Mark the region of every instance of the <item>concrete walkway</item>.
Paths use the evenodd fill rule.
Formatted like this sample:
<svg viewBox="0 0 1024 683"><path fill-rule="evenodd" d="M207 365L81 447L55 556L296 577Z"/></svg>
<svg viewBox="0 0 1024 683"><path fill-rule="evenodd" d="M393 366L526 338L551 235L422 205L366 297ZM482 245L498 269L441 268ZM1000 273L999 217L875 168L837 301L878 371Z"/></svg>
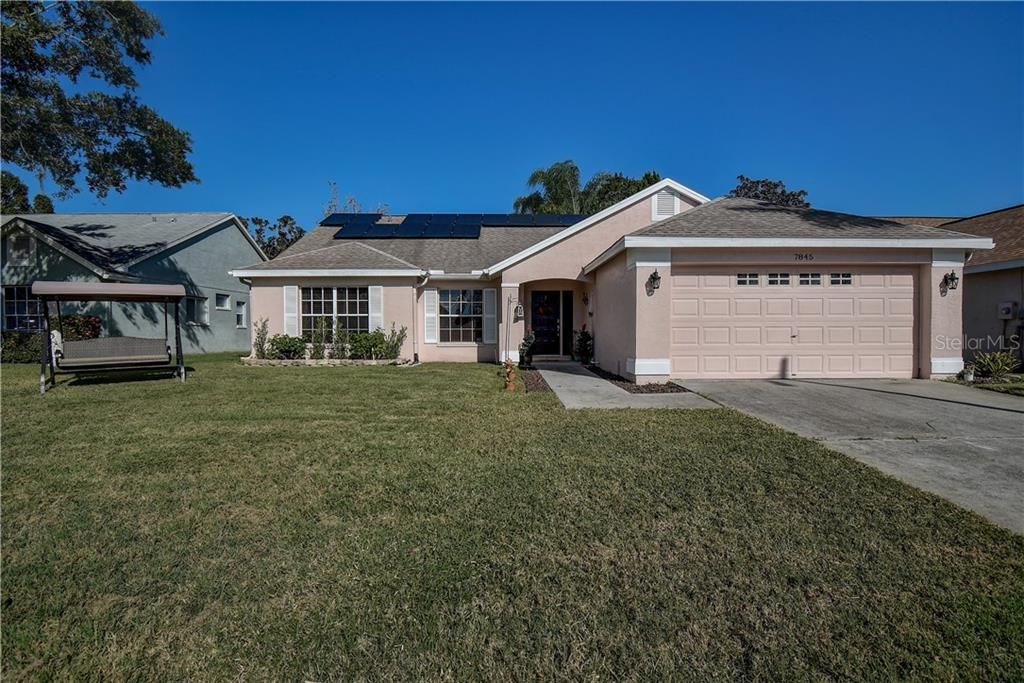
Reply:
<svg viewBox="0 0 1024 683"><path fill-rule="evenodd" d="M694 393L632 394L617 386L603 379L576 363L561 362L559 363L535 363L536 367L549 386L567 409L597 408L604 409L643 408L717 408L716 404Z"/></svg>
<svg viewBox="0 0 1024 683"><path fill-rule="evenodd" d="M1024 398L939 381L922 380L779 380L679 380L680 384L711 399L813 439L913 485L945 497L1019 533L1024 533Z"/></svg>

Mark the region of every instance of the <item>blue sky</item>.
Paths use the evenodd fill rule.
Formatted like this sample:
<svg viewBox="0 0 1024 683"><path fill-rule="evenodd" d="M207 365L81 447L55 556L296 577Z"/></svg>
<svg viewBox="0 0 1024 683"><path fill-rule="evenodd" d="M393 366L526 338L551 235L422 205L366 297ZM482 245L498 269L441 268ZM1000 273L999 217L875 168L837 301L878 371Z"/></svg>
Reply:
<svg viewBox="0 0 1024 683"><path fill-rule="evenodd" d="M86 192L56 204L59 211L227 210L243 215L293 215L306 227L318 220L332 180L367 206L385 202L394 211L508 211L532 169L562 159L575 159L586 176L601 169L637 174L652 168L712 197L729 191L737 174L784 179L790 187L807 189L815 206L866 214L968 215L1024 201L1024 4L505 4L158 3L145 5L161 19L167 35L153 42L153 63L140 71L140 97L194 137L193 161L202 183L176 190L138 183L100 203Z"/></svg>

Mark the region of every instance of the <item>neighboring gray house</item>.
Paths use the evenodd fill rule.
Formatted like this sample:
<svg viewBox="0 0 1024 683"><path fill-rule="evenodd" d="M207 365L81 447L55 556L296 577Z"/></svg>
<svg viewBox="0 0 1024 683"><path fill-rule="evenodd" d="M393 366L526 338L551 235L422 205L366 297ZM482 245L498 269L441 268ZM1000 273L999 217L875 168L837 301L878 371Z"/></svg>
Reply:
<svg viewBox="0 0 1024 683"><path fill-rule="evenodd" d="M189 296L181 307L183 338L186 353L243 350L250 348L249 287L227 271L266 258L239 219L231 213L106 213L9 215L0 217L2 237L3 330L38 330L40 309L29 293L34 280L170 283L184 284ZM68 304L62 310L65 314L86 313L101 317L104 335L157 336L164 334L163 309L155 304L96 303L79 306Z"/></svg>

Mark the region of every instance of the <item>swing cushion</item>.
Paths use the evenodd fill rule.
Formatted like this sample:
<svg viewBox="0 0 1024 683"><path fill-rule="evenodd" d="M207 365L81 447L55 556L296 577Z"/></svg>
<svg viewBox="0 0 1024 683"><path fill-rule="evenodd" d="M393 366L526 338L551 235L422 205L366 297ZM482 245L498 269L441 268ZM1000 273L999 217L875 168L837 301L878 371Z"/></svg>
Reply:
<svg viewBox="0 0 1024 683"><path fill-rule="evenodd" d="M97 367L137 366L170 364L171 360L170 350L164 339L133 337L108 337L94 339L74 341L63 340L63 347L57 358L57 365L62 369Z"/></svg>

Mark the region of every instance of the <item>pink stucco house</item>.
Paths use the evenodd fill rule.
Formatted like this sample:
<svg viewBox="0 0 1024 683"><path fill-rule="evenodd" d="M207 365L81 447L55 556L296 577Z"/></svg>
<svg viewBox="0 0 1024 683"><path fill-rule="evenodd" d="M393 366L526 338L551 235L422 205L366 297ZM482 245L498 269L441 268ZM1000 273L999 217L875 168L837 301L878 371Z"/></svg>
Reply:
<svg viewBox="0 0 1024 683"><path fill-rule="evenodd" d="M992 248L992 240L947 230L820 210L787 208L749 199L707 197L668 178L590 217L465 214L388 216L336 213L277 258L231 272L251 283L252 320L267 318L271 333L303 334L322 316L358 330L405 325L409 331L403 355L423 361L517 361L519 344L527 328L535 331L537 357L563 358L571 354L574 332L586 326L594 336L594 361L602 368L638 382L662 381L672 377L738 378L799 377L929 377L961 370L962 288L956 287L972 251Z"/></svg>

